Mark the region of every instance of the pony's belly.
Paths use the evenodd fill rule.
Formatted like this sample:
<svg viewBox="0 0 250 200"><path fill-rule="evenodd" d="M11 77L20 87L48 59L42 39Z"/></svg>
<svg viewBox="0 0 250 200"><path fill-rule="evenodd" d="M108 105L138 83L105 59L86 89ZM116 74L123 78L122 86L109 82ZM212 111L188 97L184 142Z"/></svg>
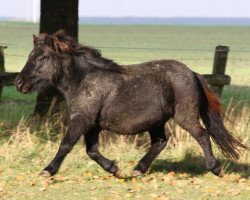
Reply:
<svg viewBox="0 0 250 200"><path fill-rule="evenodd" d="M106 130L112 132L114 132L120 134L129 134L129 135L141 133L146 131L152 128L151 127L150 125L144 126L146 125L136 124L127 124L123 122L119 123L121 124L107 123L103 123L101 124L101 128L102 130Z"/></svg>
<svg viewBox="0 0 250 200"><path fill-rule="evenodd" d="M147 131L151 129L164 120L161 113L156 114L152 115L143 115L131 116L123 116L127 114L121 114L119 116L112 118L108 118L104 120L101 121L100 124L101 129L105 130L122 134L135 134Z"/></svg>

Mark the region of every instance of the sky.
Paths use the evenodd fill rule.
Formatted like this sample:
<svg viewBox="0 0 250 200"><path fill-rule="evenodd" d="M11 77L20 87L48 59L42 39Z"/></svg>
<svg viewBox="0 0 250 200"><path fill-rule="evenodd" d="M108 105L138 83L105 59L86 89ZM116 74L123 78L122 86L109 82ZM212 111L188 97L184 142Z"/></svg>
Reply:
<svg viewBox="0 0 250 200"><path fill-rule="evenodd" d="M92 17L96 16L101 17L163 17L233 17L240 18L245 17L250 18L250 0L79 0L79 16L87 16ZM0 0L0 17L4 17L18 19L22 19L30 21L37 21L39 17L39 6L40 0Z"/></svg>

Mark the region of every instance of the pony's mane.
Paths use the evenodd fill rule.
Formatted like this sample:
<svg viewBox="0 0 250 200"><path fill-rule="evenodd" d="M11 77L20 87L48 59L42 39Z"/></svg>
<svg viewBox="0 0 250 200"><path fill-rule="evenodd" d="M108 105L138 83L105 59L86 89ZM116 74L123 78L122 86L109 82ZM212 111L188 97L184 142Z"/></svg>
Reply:
<svg viewBox="0 0 250 200"><path fill-rule="evenodd" d="M69 54L73 56L83 56L88 64L95 68L96 68L117 72L122 72L123 68L112 60L102 57L101 51L92 47L83 45L78 43L74 38L66 34L64 30L59 30L59 31L51 35L45 34L40 34L38 38L34 42L35 46L37 44L44 44L49 46L60 56L62 56L66 54Z"/></svg>

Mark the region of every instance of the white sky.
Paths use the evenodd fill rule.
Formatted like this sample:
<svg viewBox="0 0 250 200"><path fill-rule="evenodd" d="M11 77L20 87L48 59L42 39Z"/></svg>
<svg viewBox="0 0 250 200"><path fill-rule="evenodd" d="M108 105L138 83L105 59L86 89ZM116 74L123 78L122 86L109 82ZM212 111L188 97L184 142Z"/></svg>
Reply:
<svg viewBox="0 0 250 200"><path fill-rule="evenodd" d="M124 16L143 17L250 17L250 0L79 0L80 4L79 9L79 16L103 16L120 17ZM21 19L31 20L33 15L37 19L39 16L39 0L0 0L0 17L9 17Z"/></svg>

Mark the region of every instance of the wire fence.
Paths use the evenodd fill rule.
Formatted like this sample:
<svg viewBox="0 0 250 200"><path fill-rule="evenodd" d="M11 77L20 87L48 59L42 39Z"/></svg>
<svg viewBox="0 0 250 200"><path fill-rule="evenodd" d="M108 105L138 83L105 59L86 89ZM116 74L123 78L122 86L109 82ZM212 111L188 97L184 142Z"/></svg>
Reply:
<svg viewBox="0 0 250 200"><path fill-rule="evenodd" d="M222 51L217 48L215 49L189 48L158 48L154 47L150 48L149 47L127 46L108 46L100 45L94 47L101 50L105 54L104 56L112 59L119 64L126 65L139 63L146 62L150 60L167 59L179 60L188 66L193 70L199 73L203 74L207 74L211 73L214 61L214 54ZM231 76L235 84L241 83L241 76L243 80L244 78L243 84L250 84L250 77L248 73L250 65L250 50L242 49L244 50L234 49L230 49L227 59L227 74ZM26 45L9 43L4 45L11 45L6 49L4 54L9 62L5 64L6 71L19 71L21 66L15 63L24 63L28 56L30 50L32 46L27 47L24 52L23 47ZM239 68L240 70L244 69L246 71L239 74ZM18 48L22 46L22 50ZM15 58L19 58L16 61ZM17 53L14 51L17 50Z"/></svg>
<svg viewBox="0 0 250 200"><path fill-rule="evenodd" d="M114 51L118 49L121 50L139 50L156 51L160 51L177 52L175 51L181 52L185 52L183 51L190 52L222 52L220 51L215 50L189 49L173 49L155 48L143 48L139 47L135 48L129 47L96 47L99 49L110 49L114 50ZM179 57L181 56L177 57L182 60L211 60L214 58L212 57L199 57L198 59L196 54L196 58L189 58ZM228 57L228 60L239 61L245 61L249 62L250 60L250 56L249 54L249 59L241 57L234 58ZM16 57L27 58L28 55L20 54L15 54L5 53L4 55L11 57ZM134 58L132 59L117 59L115 60L122 61L142 61L146 59L138 58ZM236 52L239 53L249 53L250 55L250 51L232 50L230 50L230 53ZM177 53L176 55L178 55Z"/></svg>
<svg viewBox="0 0 250 200"><path fill-rule="evenodd" d="M159 48L137 47L115 46L96 46L95 48L102 50L108 50L110 55L115 55L114 60L117 62L143 62L148 60L152 60L159 59L160 56L164 55L164 51L168 55L173 55L174 59L184 61L192 61L200 63L204 62L208 62L211 66L211 72L212 70L212 65L214 58L215 52L221 52L220 50L212 49L205 49L179 48ZM250 67L250 50L246 50L230 49L228 58L228 62L236 62L234 63L244 62L244 67ZM9 46L5 51L4 55L10 59L13 57L13 59L17 58L21 58L22 60L26 60L28 56L29 51L26 45L27 54L25 55L22 51L22 54L14 53L13 48L20 47L24 48L24 45L14 44L3 44ZM250 74L243 73L244 77L250 80ZM129 52L126 56L122 56L123 54L122 50ZM20 102L26 103L31 100L20 100ZM229 75L234 76L234 71L230 71ZM139 52L137 51L142 51L142 53L134 55L134 52ZM40 100L39 104L48 104L48 102L41 102ZM150 51L152 57L146 57ZM230 65L230 67L234 66L235 70L237 65L238 64L233 64L235 65ZM9 63L5 63L7 68ZM161 57L162 60L166 57ZM129 58L125 57L129 55ZM35 97L34 99L31 101L35 101ZM0 42L0 47L2 44ZM119 54L116 53L119 51ZM159 54L156 52L160 52ZM19 52L21 51L16 51Z"/></svg>
<svg viewBox="0 0 250 200"><path fill-rule="evenodd" d="M226 51L224 50L209 49L193 48L164 48L146 47L135 47L117 46L96 46L96 48L103 49L112 49L129 50L150 50L161 51L190 51L197 52L195 51L202 52L216 52ZM27 47L27 45L18 44L10 43L0 43L0 46L18 46ZM230 52L248 53L250 53L250 50L231 49L230 49Z"/></svg>
<svg viewBox="0 0 250 200"><path fill-rule="evenodd" d="M99 45L94 47L101 50L105 54L104 56L112 59L119 64L126 65L139 63L146 62L150 60L167 59L179 60L185 64L193 70L201 74L211 74L213 70L214 54L223 51L216 49L188 48L154 48L143 47L119 46L103 46ZM230 49L227 59L227 65L226 74L230 75L232 79L231 84L238 85L250 85L250 50ZM33 47L26 48L25 52L23 51L15 53L13 50L14 45L17 46L19 45L13 43L11 47L10 45L11 51L5 51L5 55L10 61L13 56L13 60L16 58L20 58L19 61L13 63L21 62L25 62L29 54L29 48L31 49ZM16 65L12 64L12 72ZM6 68L8 72L8 63L6 63Z"/></svg>

